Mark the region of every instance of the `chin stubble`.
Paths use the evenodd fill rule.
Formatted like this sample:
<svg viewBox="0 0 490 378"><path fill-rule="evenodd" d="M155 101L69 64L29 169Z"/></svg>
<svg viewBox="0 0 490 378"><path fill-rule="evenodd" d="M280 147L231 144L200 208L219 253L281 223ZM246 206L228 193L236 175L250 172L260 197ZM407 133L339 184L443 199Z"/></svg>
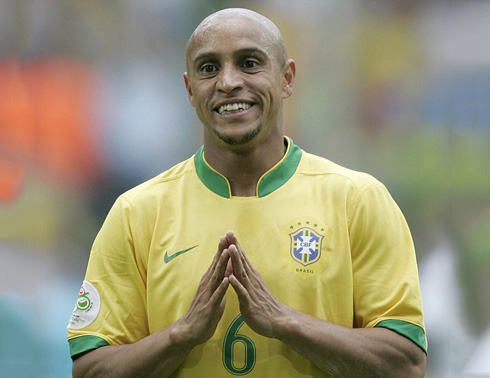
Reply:
<svg viewBox="0 0 490 378"><path fill-rule="evenodd" d="M240 138L234 138L222 133L215 131L216 136L221 140L226 143L230 145L241 145L245 144L251 140L261 131L262 127L262 124L254 129L248 132Z"/></svg>

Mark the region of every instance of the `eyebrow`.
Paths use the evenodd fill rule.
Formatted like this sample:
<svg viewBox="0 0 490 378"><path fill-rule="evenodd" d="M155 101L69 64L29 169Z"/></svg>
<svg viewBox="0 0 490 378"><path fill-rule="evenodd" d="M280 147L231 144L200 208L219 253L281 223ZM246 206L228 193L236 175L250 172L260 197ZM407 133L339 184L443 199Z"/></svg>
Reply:
<svg viewBox="0 0 490 378"><path fill-rule="evenodd" d="M246 48L236 51L234 55L250 55L257 54L267 57L267 55L266 51L263 50L258 48Z"/></svg>
<svg viewBox="0 0 490 378"><path fill-rule="evenodd" d="M252 47L254 48L244 48L236 51L232 54L236 57L236 56L251 55L258 54L264 57L268 56L266 52L263 50L258 48ZM210 60L215 60L219 58L221 54L213 52L204 52L195 57L193 61L193 65L195 65L203 61Z"/></svg>

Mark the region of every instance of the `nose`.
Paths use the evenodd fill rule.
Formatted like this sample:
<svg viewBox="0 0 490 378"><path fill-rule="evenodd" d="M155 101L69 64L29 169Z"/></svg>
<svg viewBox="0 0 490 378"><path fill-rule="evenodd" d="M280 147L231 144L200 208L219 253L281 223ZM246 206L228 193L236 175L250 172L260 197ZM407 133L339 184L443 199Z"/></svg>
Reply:
<svg viewBox="0 0 490 378"><path fill-rule="evenodd" d="M217 83L217 89L225 93L231 93L242 88L243 86L243 81L242 72L238 68L233 65L229 64L224 66L220 71Z"/></svg>

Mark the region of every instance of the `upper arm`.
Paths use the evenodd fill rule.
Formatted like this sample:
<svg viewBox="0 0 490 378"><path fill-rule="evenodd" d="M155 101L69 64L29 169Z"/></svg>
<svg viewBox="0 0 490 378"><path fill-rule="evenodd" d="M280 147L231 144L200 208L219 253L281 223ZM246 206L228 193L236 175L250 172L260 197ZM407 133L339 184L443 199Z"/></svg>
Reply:
<svg viewBox="0 0 490 378"><path fill-rule="evenodd" d="M350 220L350 230L353 270L355 327L382 327L387 328L408 339L418 348L426 352L427 347L423 319L422 305L415 251L410 231L402 213L384 186L379 183L369 187L359 195Z"/></svg>
<svg viewBox="0 0 490 378"><path fill-rule="evenodd" d="M128 344L141 339L149 333L147 323L146 310L146 286L144 273L138 258L133 239L134 228L131 216L131 207L119 198L109 213L94 243L90 257L84 282L81 289L68 326L68 337L72 356L106 345Z"/></svg>

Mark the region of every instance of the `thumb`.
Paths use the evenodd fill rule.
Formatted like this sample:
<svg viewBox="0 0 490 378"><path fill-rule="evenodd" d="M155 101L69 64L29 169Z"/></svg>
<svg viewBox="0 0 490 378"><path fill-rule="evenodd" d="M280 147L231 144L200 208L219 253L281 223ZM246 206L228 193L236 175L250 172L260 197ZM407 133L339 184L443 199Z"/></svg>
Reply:
<svg viewBox="0 0 490 378"><path fill-rule="evenodd" d="M232 260L233 259L229 258L225 271L225 277L229 277L233 272L233 267Z"/></svg>

